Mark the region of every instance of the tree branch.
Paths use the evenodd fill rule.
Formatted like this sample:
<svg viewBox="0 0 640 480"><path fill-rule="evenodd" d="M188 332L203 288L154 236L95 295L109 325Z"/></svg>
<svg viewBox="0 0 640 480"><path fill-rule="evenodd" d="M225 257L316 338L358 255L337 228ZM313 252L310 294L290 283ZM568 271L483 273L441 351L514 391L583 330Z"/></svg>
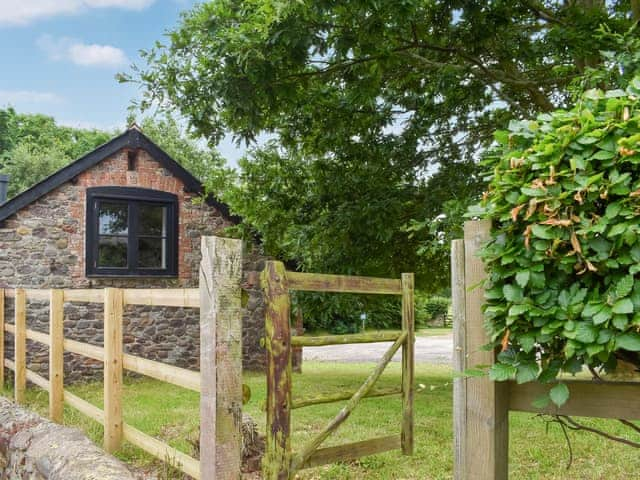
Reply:
<svg viewBox="0 0 640 480"><path fill-rule="evenodd" d="M567 25L563 21L556 17L554 15L551 11L538 2L530 0L521 0L521 3L526 7L530 9L538 18L546 21L552 23L558 24L563 26Z"/></svg>
<svg viewBox="0 0 640 480"><path fill-rule="evenodd" d="M640 448L640 443L621 437L616 436L595 428L580 424L570 417L562 415L555 415L556 422L563 424L568 428L575 431L586 431L615 442L624 444L636 448ZM637 428L634 424L634 429L638 429Z"/></svg>

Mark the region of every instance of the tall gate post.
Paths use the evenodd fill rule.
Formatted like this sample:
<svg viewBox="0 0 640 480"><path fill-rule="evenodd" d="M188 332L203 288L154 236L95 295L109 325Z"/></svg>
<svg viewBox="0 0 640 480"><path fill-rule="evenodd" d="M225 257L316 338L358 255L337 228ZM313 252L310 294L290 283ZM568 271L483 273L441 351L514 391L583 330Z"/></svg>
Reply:
<svg viewBox="0 0 640 480"><path fill-rule="evenodd" d="M413 455L414 449L414 385L415 375L414 370L415 358L415 338L414 273L402 273L402 330L407 332L407 338L402 350L402 382L403 404L403 415L401 439L401 443L403 454L408 455Z"/></svg>
<svg viewBox="0 0 640 480"><path fill-rule="evenodd" d="M454 476L456 480L468 479L479 480L506 480L508 476L508 384L504 382L491 382L487 376L458 379L454 393L454 443L456 460L454 466ZM464 261L464 268L460 268L459 264L453 265L452 283L454 306L455 350L454 361L458 371L494 363L495 353L481 348L490 341L485 334L482 307L484 300L484 291L482 284L485 274L483 262L477 255L481 247L490 237L491 224L489 220L466 222L464 226L464 251L459 250L463 246L457 243L452 252L452 263ZM464 294L459 293L462 285Z"/></svg>
<svg viewBox="0 0 640 480"><path fill-rule="evenodd" d="M201 383L200 418L200 479L233 480L239 479L241 474L242 380L242 320L241 297L242 261L242 241L228 238L212 237L202 237L202 258L200 270L200 361Z"/></svg>
<svg viewBox="0 0 640 480"><path fill-rule="evenodd" d="M267 351L267 405L266 446L262 469L265 480L288 480L290 476L291 460L291 444L290 440L291 422L292 353L290 323L290 300L285 267L282 262L268 261L260 279L266 303L265 331L266 335L265 344Z"/></svg>
<svg viewBox="0 0 640 480"><path fill-rule="evenodd" d="M453 420L454 442L454 480L464 480L466 476L465 462L466 418L466 379L461 375L466 367L465 354L466 350L465 337L465 303L466 299L465 282L465 271L464 240L457 239L452 241L451 250L451 285L453 329L453 368L457 375L453 378L453 406L454 416Z"/></svg>

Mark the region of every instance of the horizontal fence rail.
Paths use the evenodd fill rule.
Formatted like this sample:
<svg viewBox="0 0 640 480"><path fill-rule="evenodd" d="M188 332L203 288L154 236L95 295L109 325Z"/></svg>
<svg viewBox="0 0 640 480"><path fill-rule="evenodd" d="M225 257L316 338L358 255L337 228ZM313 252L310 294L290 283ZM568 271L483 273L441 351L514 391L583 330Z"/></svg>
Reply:
<svg viewBox="0 0 640 480"><path fill-rule="evenodd" d="M378 294L402 295L402 283L400 279L393 279L339 275L293 272L287 272L288 289L293 290L342 293Z"/></svg>
<svg viewBox="0 0 640 480"><path fill-rule="evenodd" d="M403 334L402 330L392 331L370 332L358 334L331 335L311 337L303 336L291 336L291 347L323 346L345 344L370 343L392 342L396 340Z"/></svg>
<svg viewBox="0 0 640 480"><path fill-rule="evenodd" d="M16 402L23 402L26 383L28 381L48 392L51 397L60 397L62 401L88 417L104 426L108 420L104 411L67 390L54 388L51 381L26 368L25 347L26 340L38 342L52 349L54 345L50 334L26 328L26 309L20 305L23 301L50 302L53 290L20 289L14 290L0 289L0 329L15 336L17 361L4 359L4 335L1 334L3 366L13 371L16 378ZM128 354L122 354L122 368L197 392L200 392L200 373ZM123 305L148 305L162 307L174 307L199 308L199 289L144 289L122 289ZM185 473L195 478L199 478L199 461L122 422L122 438L162 460L168 460ZM100 362L105 362L105 347L96 346L62 337L61 350L84 356ZM94 303L105 303L105 294L103 290L77 290L65 289L60 291L63 302ZM4 322L4 298L17 299L16 318L18 322L14 324ZM60 414L52 411L59 410L50 400L50 416L62 421ZM50 367L54 364L50 358ZM22 370L23 376L18 375Z"/></svg>
<svg viewBox="0 0 640 480"><path fill-rule="evenodd" d="M118 449L122 438L162 460L168 460L185 473L199 479L199 461L140 431L122 422L121 392L111 399L115 411L119 412L117 418L65 389L62 383L61 373L53 370L61 370L63 353L66 351L102 362L106 362L105 348L57 336L60 346L52 340L52 335L26 328L26 301L50 302L50 312L57 312L58 318L51 314L50 330L53 331L54 317L59 324L57 328L62 329L62 302L103 303L111 296L105 294L105 290L73 289L58 290L52 289L42 290L30 289L0 290L1 301L0 320L1 331L14 335L16 356L15 361L3 358L3 365L15 373L15 398L18 403L24 402L24 392L28 381L48 392L50 399L49 417L58 422L62 421L62 402L67 404L105 427L105 436L109 435L109 425L116 425L121 431L105 443L112 442L106 449L112 451ZM163 307L180 307L199 308L199 289L106 289L110 292L120 292L123 301L117 308L114 319L121 325L105 325L105 337L109 334L109 328L121 327L124 305L149 305ZM200 373L128 354L120 353L119 358L122 368L200 393L201 385ZM26 340L34 341L49 347L50 351L58 350L58 359L49 356L50 378L60 377L55 383L26 368ZM4 322L4 298L16 299L16 322L12 324ZM58 291L58 306L52 303ZM105 380L107 396L110 382Z"/></svg>
<svg viewBox="0 0 640 480"><path fill-rule="evenodd" d="M173 289L0 289L0 390L4 389L4 367L14 371L14 395L17 403L23 403L27 381L49 392L49 416L55 422L61 423L64 403L104 426L104 449L110 452L118 449L125 440L163 461L168 462L195 479L238 480L241 466L242 338L241 282L243 261L242 241L228 238L202 237L199 288ZM131 371L200 393L200 461L137 429L123 421L122 388L123 369ZM123 352L123 310L129 305L199 309L200 315L200 373L128 354ZM70 352L104 363L104 409L99 408L65 389L63 379L64 352ZM104 305L104 342L102 346L92 345L63 337L64 306L69 303L95 303ZM26 357L27 339L49 346L49 380L27 369ZM49 303L50 317L48 334L26 328L27 301ZM5 298L14 298L15 319L13 325L5 321ZM13 334L15 359L5 358L5 333ZM224 429L215 429L218 424L225 425Z"/></svg>
<svg viewBox="0 0 640 480"><path fill-rule="evenodd" d="M137 305L167 307L199 308L199 289L191 288L193 289L120 289L123 293L124 305ZM64 302L83 303L104 303L104 294L102 289L62 289ZM23 289L26 299L30 301L44 301L49 302L51 290ZM15 291L6 289L5 294L5 298L15 298Z"/></svg>
<svg viewBox="0 0 640 480"><path fill-rule="evenodd" d="M335 446L318 449L307 459L302 468L310 468L340 461L346 461L355 460L361 457L385 452L401 448L401 435L392 435L388 436Z"/></svg>
<svg viewBox="0 0 640 480"><path fill-rule="evenodd" d="M291 409L296 409L314 405L338 402L338 401L349 400L357 392L353 391L348 392L340 392L333 394L295 398L292 401ZM389 388L372 390L362 398L374 398L379 397L399 395L403 393L402 388L393 387Z"/></svg>

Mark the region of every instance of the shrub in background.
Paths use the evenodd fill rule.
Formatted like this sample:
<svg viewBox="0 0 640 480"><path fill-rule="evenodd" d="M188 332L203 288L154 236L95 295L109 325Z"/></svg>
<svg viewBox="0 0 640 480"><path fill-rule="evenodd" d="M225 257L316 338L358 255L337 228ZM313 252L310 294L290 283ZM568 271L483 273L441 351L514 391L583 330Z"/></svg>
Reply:
<svg viewBox="0 0 640 480"><path fill-rule="evenodd" d="M421 327L434 326L434 323L444 326L449 322L449 310L451 302L451 298L440 296L426 296L418 295L416 299L416 324Z"/></svg>
<svg viewBox="0 0 640 480"><path fill-rule="evenodd" d="M399 329L401 325L401 297L391 296L301 292L295 292L291 300L302 309L304 327L307 331L322 330L335 334L355 333L361 331L363 323L361 315L366 313L365 328L370 329Z"/></svg>

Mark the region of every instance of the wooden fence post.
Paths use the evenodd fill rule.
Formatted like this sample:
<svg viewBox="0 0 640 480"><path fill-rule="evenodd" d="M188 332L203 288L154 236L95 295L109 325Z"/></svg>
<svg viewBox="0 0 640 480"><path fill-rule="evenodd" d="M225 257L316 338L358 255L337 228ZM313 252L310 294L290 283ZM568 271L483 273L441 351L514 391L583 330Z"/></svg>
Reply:
<svg viewBox="0 0 640 480"><path fill-rule="evenodd" d="M414 353L415 335L414 288L414 273L402 273L402 329L407 332L407 338L403 347L402 356L402 381L403 403L403 417L401 437L402 450L404 455L412 455L414 448L414 437L413 433L414 421L414 416L413 412L414 406Z"/></svg>
<svg viewBox="0 0 640 480"><path fill-rule="evenodd" d="M63 326L64 310L64 299L62 290L51 289L50 294L50 322L49 333L50 337L49 350L49 380L50 384L49 395L49 411L50 419L57 423L63 423L64 399L64 350L63 346L64 338Z"/></svg>
<svg viewBox="0 0 640 480"><path fill-rule="evenodd" d="M111 454L120 448L123 430L122 407L123 350L122 328L123 312L123 290L107 287L104 291L104 450Z"/></svg>
<svg viewBox="0 0 640 480"><path fill-rule="evenodd" d="M5 298L4 289L0 289L0 392L4 391L4 385L5 379L4 372L5 362L4 364L5 356L5 330L4 332L5 324Z"/></svg>
<svg viewBox="0 0 640 480"><path fill-rule="evenodd" d="M290 301L285 268L282 262L268 261L261 276L261 283L266 303L266 312L265 325L267 357L267 405L266 448L262 465L264 480L288 480L290 475L291 461L291 443L290 439L291 421L292 356L290 322Z"/></svg>
<svg viewBox="0 0 640 480"><path fill-rule="evenodd" d="M19 404L24 403L26 386L26 297L24 289L15 289L14 304L15 317L14 352L15 357L14 388L15 401Z"/></svg>
<svg viewBox="0 0 640 480"><path fill-rule="evenodd" d="M212 479L227 480L240 479L242 432L242 316L241 301L242 259L242 241L228 238L212 237L202 237L202 261L200 271L200 360L201 383L200 418L200 478L204 480Z"/></svg>
<svg viewBox="0 0 640 480"><path fill-rule="evenodd" d="M491 382L486 375L482 377L470 377L466 379L466 428L464 444L465 471L467 479L482 480L506 480L508 476L508 384L504 382ZM482 305L484 301L484 290L481 283L485 276L484 266L482 261L477 255L481 247L490 237L491 222L488 220L466 222L464 226L464 250L465 269L464 278L466 298L465 303L465 322L464 329L466 336L464 355L466 361L465 368L473 368L479 365L491 365L495 359L495 352L483 350L482 346L488 343L483 321Z"/></svg>
<svg viewBox="0 0 640 480"><path fill-rule="evenodd" d="M454 480L466 480L465 464L466 414L466 379L462 375L465 369L465 302L466 298L465 281L465 269L464 240L458 239L452 241L451 250L451 283L454 351L453 349L453 367L456 375L453 380L453 401L454 461Z"/></svg>

